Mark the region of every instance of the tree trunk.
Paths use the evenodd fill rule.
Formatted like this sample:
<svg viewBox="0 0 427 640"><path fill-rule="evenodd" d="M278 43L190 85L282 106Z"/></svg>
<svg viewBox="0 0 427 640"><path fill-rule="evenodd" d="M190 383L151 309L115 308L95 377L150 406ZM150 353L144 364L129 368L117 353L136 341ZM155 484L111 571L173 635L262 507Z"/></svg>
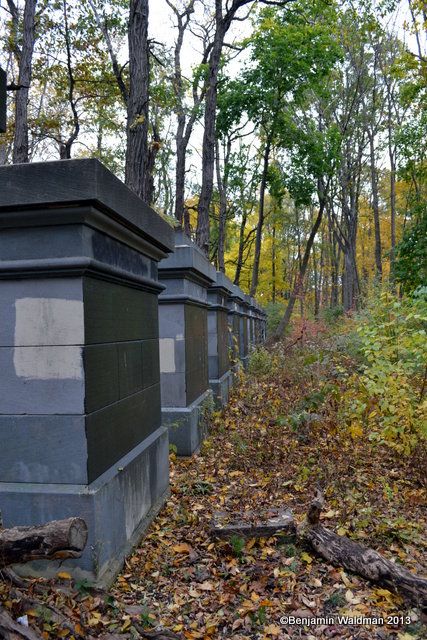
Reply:
<svg viewBox="0 0 427 640"><path fill-rule="evenodd" d="M175 217L179 222L181 226L183 226L185 202L185 181L186 159L186 149L184 145L183 135L184 125L184 116L179 116L176 137L176 156L175 179Z"/></svg>
<svg viewBox="0 0 427 640"><path fill-rule="evenodd" d="M357 543L343 536L338 535L318 524L308 529L305 535L306 540L311 544L315 551L329 562L354 573L366 579L384 586L390 590L399 592L414 604L423 609L427 608L427 580L417 576L398 564L386 559L374 550Z"/></svg>
<svg viewBox="0 0 427 640"><path fill-rule="evenodd" d="M216 158L217 182L220 199L219 204L219 216L218 239L218 270L225 273L225 261L224 257L225 251L226 224L227 218L227 196L229 169L229 162L231 151L232 140L228 136L224 158L224 174L222 179L221 173L220 158L219 152L220 150L218 141L216 144Z"/></svg>
<svg viewBox="0 0 427 640"><path fill-rule="evenodd" d="M198 206L198 217L196 235L196 242L208 255L210 238L209 214L213 188L215 149L215 136L217 93L217 84L220 61L226 29L222 15L222 0L216 0L216 28L213 45L209 61L208 80L205 102L204 129L202 159L202 183Z"/></svg>
<svg viewBox="0 0 427 640"><path fill-rule="evenodd" d="M23 526L0 530L0 567L5 567L13 564L29 562L38 559L51 559L78 558L86 545L87 539L87 526L81 518L71 518L63 520L53 521L44 525L23 527Z"/></svg>
<svg viewBox="0 0 427 640"><path fill-rule="evenodd" d="M253 298L256 294L258 283L260 258L261 254L262 233L264 224L265 196L266 190L270 155L272 139L272 134L270 133L267 137L264 151L263 162L263 168L260 187L259 212L255 242L255 247L250 294Z"/></svg>
<svg viewBox="0 0 427 640"><path fill-rule="evenodd" d="M15 127L13 153L13 163L29 163L28 117L28 102L32 73L32 62L35 39L35 13L37 0L26 0L25 4L23 22L23 39L19 57L19 73L18 84L20 88L16 91L15 106Z"/></svg>
<svg viewBox="0 0 427 640"><path fill-rule="evenodd" d="M393 280L393 274L395 261L396 239L396 155L395 146L393 149L392 134L392 130L391 111L392 109L390 92L389 91L388 100L388 147L390 166L390 228L391 238L390 261L390 275Z"/></svg>
<svg viewBox="0 0 427 640"><path fill-rule="evenodd" d="M150 162L148 144L149 112L149 51L148 34L149 0L130 0L129 26L128 31L130 87L127 108L127 139L125 181L130 188L148 204L152 202L152 191L153 187L149 169Z"/></svg>
<svg viewBox="0 0 427 640"><path fill-rule="evenodd" d="M247 218L247 213L244 207L239 233L239 239L238 254L235 275L234 280L234 284L239 285L242 267L243 265L243 257L245 242L245 233Z"/></svg>
<svg viewBox="0 0 427 640"><path fill-rule="evenodd" d="M280 339L284 334L289 324L296 301L299 294L302 289L305 275L309 260L311 251L316 235L321 223L325 206L325 188L319 186L318 191L322 194L319 198L319 208L318 213L308 239L304 253L300 269L295 281L294 287L284 314L273 336L274 339Z"/></svg>
<svg viewBox="0 0 427 640"><path fill-rule="evenodd" d="M272 251L271 255L272 267L272 302L275 303L276 299L276 227L273 223L272 232Z"/></svg>
<svg viewBox="0 0 427 640"><path fill-rule="evenodd" d="M374 221L375 239L375 253L376 275L379 282L382 278L382 259L381 236L379 206L378 183L378 175L376 165L374 138L374 132L368 132L370 151L370 168L371 178L372 200L372 205Z"/></svg>

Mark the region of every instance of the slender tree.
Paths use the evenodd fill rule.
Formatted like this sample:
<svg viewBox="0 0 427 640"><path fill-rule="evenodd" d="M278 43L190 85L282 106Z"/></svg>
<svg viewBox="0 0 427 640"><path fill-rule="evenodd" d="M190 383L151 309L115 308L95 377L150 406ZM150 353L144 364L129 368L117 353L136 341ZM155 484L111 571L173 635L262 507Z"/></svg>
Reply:
<svg viewBox="0 0 427 640"><path fill-rule="evenodd" d="M18 79L15 96L15 126L13 150L13 163L25 163L29 162L28 104L30 87L32 76L33 54L36 37L36 10L37 0L25 0L22 30L22 44L18 45L19 19L19 12L14 0L7 0L14 27L15 41L13 46L18 64Z"/></svg>

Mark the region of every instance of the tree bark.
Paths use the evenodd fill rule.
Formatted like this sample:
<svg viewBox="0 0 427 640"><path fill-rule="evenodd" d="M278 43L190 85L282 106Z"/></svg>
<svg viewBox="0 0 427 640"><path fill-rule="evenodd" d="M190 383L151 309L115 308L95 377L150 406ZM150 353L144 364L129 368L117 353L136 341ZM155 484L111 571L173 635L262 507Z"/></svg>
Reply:
<svg viewBox="0 0 427 640"><path fill-rule="evenodd" d="M213 45L209 61L208 80L205 102L204 129L202 157L202 183L198 206L198 217L196 233L196 242L207 255L209 250L210 235L209 214L213 190L214 165L215 153L215 135L218 75L222 50L225 35L228 28L222 15L222 0L215 0L215 12L216 28Z"/></svg>
<svg viewBox="0 0 427 640"><path fill-rule="evenodd" d="M379 204L378 181L378 174L376 166L375 148L374 141L374 135L373 131L368 131L370 154L370 167L371 179L372 201L372 206L374 221L375 243L375 253L376 275L379 282L382 278L382 258L381 235L380 223Z"/></svg>
<svg viewBox="0 0 427 640"><path fill-rule="evenodd" d="M225 273L225 244L226 232L227 210L227 195L229 171L229 162L230 158L232 141L231 137L228 137L224 156L224 174L222 178L221 174L220 155L220 148L218 140L216 144L216 159L217 181L219 196L219 215L218 238L218 257L217 259L219 271Z"/></svg>
<svg viewBox="0 0 427 640"><path fill-rule="evenodd" d="M392 100L390 87L388 85L388 147L390 166L390 230L391 238L390 261L390 270L391 278L393 279L394 266L395 262L396 242L396 148L393 144L392 117Z"/></svg>
<svg viewBox="0 0 427 640"><path fill-rule="evenodd" d="M275 303L276 301L276 227L273 222L272 231L272 246L271 250L272 278L272 302Z"/></svg>
<svg viewBox="0 0 427 640"><path fill-rule="evenodd" d="M318 523L305 532L305 538L317 553L331 563L354 573L370 581L384 586L393 591L397 591L413 603L423 609L427 608L427 579L416 576L403 567L383 557L376 551L330 531Z"/></svg>
<svg viewBox="0 0 427 640"><path fill-rule="evenodd" d="M51 559L78 558L86 545L87 539L87 526L81 518L70 518L63 520L53 521L44 525L24 527L22 526L0 530L0 568L19 563L24 563L39 559Z"/></svg>
<svg viewBox="0 0 427 640"><path fill-rule="evenodd" d="M245 234L247 219L247 212L244 206L243 208L242 218L239 231L239 237L238 254L235 275L234 280L234 284L239 285L240 281L241 272L243 264L244 251L245 245Z"/></svg>
<svg viewBox="0 0 427 640"><path fill-rule="evenodd" d="M114 75L121 95L124 103L126 106L128 99L128 91L123 78L122 70L119 65L117 56L114 50L106 22L99 13L96 5L93 0L89 0L89 4L92 9L98 27L102 33L105 41L111 62Z"/></svg>
<svg viewBox="0 0 427 640"><path fill-rule="evenodd" d="M318 490L314 499L310 504L307 515L307 522L302 524L297 531L297 537L309 543L315 552L332 564L341 567L370 581L384 586L403 595L408 600L422 609L427 609L427 579L415 575L400 565L385 558L374 550L351 540L347 537L338 535L322 526L319 522L324 503L323 494Z"/></svg>
<svg viewBox="0 0 427 640"><path fill-rule="evenodd" d="M78 137L80 130L80 124L79 115L77 109L77 102L74 95L75 85L76 84L72 65L72 57L70 31L68 20L68 15L67 0L63 0L63 8L64 28L67 62L68 84L68 99L73 118L73 129L68 138L65 142L61 142L59 146L60 154L60 159L70 159L72 146Z"/></svg>
<svg viewBox="0 0 427 640"><path fill-rule="evenodd" d="M32 75L32 62L35 39L35 13L37 0L26 0L25 4L23 20L23 37L22 46L19 52L19 71L18 84L20 88L16 91L15 106L15 127L13 151L13 163L29 163L28 115L28 104L29 92Z"/></svg>
<svg viewBox="0 0 427 640"><path fill-rule="evenodd" d="M318 213L308 239L299 271L296 278L292 293L291 294L284 314L273 336L274 339L278 340L283 336L289 324L296 301L299 294L302 289L312 247L318 230L322 221L326 200L325 202L326 191L325 187L320 186L320 180L318 190L320 196L319 199L319 208Z"/></svg>
<svg viewBox="0 0 427 640"><path fill-rule="evenodd" d="M253 298L256 294L258 285L261 250L262 236L265 214L265 198L268 174L269 162L272 140L272 132L267 136L263 158L263 169L261 178L259 204L259 211L255 242L255 247L250 294Z"/></svg>
<svg viewBox="0 0 427 640"><path fill-rule="evenodd" d="M125 181L130 188L147 203L151 204L153 185L149 173L149 166L150 162L148 144L149 112L149 77L150 73L148 32L149 0L130 0L129 26L128 31L130 87L127 106L127 139Z"/></svg>

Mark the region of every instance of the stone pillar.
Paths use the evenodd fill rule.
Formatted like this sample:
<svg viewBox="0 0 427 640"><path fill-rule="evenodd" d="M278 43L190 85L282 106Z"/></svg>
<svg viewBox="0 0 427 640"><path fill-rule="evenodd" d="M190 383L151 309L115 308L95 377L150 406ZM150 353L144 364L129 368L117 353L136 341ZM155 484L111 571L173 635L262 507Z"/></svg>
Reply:
<svg viewBox="0 0 427 640"><path fill-rule="evenodd" d="M40 524L58 518L81 516L88 524L89 540L82 559L66 561L60 565L75 575L106 584L119 569L124 558L162 504L168 492L168 433L161 425L158 337L158 295L157 262L173 249L173 229L96 160L69 160L0 167L0 438L0 506L4 526ZM58 563L35 563L33 571L58 572Z"/></svg>
<svg viewBox="0 0 427 640"><path fill-rule="evenodd" d="M244 368L246 368L248 363L249 351L248 318L248 310L249 306L246 294L238 287L237 296L239 323L239 353L241 362Z"/></svg>
<svg viewBox="0 0 427 640"><path fill-rule="evenodd" d="M261 307L262 321L261 319L262 325L262 342L265 342L267 338L267 313Z"/></svg>
<svg viewBox="0 0 427 640"><path fill-rule="evenodd" d="M251 349L256 347L256 329L255 325L256 319L256 302L254 298L250 296L249 301L249 341Z"/></svg>
<svg viewBox="0 0 427 640"><path fill-rule="evenodd" d="M203 253L180 229L175 234L175 253L159 264L159 279L166 287L159 300L161 394L162 392L162 423L169 428L169 440L176 448L179 455L192 455L199 447L202 440L206 421L204 414L212 402L212 392L209 385L208 362L208 330L207 317L208 303L207 290L215 280L215 270Z"/></svg>
<svg viewBox="0 0 427 640"><path fill-rule="evenodd" d="M249 350L247 312L248 307L246 294L236 285L232 285L233 289L229 301L228 317L229 321L229 330L231 335L230 342L230 348L232 356L233 366L233 371L236 373L240 365L246 366Z"/></svg>
<svg viewBox="0 0 427 640"><path fill-rule="evenodd" d="M230 352L228 317L228 309L229 299L233 292L234 285L222 272L216 271L216 280L208 291L208 300L210 304L208 312L208 354L209 382L216 406L223 406L228 402L229 390L232 385L232 366Z"/></svg>
<svg viewBox="0 0 427 640"><path fill-rule="evenodd" d="M6 113L7 109L6 108L7 104L6 97L6 74L4 70L0 68L0 134L6 132Z"/></svg>

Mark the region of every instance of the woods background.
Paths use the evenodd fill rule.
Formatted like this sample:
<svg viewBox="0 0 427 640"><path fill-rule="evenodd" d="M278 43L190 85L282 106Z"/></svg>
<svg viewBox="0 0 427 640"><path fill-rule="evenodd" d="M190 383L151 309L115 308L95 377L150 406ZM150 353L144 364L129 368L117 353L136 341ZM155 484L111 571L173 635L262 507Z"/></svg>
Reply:
<svg viewBox="0 0 427 640"><path fill-rule="evenodd" d="M426 68L426 3L421 0L397 2L337 2L286 0L156 0L114 0L6 1L0 9L1 64L7 70L9 123L7 135L0 137L0 164L95 155L156 210L182 226L209 255L215 265L269 308L272 332L282 335L294 310L303 316L331 318L360 307L383 280L394 290L411 291L426 283L426 153L427 149ZM160 24L170 36L161 42L156 37Z"/></svg>

